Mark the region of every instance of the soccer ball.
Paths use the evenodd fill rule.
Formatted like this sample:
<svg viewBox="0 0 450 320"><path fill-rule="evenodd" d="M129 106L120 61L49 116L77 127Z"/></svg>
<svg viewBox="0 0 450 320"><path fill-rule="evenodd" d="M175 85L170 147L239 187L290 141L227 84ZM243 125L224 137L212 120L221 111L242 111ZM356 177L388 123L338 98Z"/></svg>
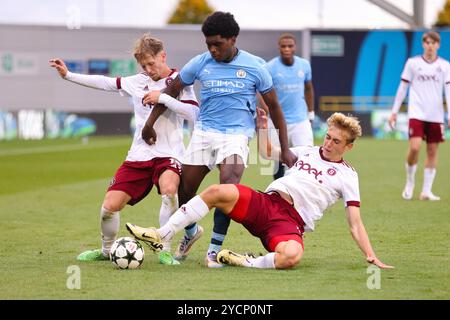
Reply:
<svg viewBox="0 0 450 320"><path fill-rule="evenodd" d="M145 255L144 250L142 246L139 242L132 238L128 237L123 237L116 240L113 244L110 251L110 259L114 267L120 269L135 269L139 267L142 263Z"/></svg>

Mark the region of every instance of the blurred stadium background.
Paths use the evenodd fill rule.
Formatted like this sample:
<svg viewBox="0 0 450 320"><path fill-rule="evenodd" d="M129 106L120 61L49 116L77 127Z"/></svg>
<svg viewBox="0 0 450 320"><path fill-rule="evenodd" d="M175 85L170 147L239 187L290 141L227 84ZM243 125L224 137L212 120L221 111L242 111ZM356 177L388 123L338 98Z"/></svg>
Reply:
<svg viewBox="0 0 450 320"><path fill-rule="evenodd" d="M176 24L158 28L105 27L84 27L81 23L81 18L68 11L61 14L66 16L65 26L57 26L0 24L0 140L52 138L92 134L101 135L128 134L132 129L132 108L116 94L94 91L62 81L48 65L50 57L60 57L66 61L71 71L90 74L102 74L110 76L127 76L140 71L130 52L135 39L147 31L164 40L171 66L180 68L193 56L205 50L199 25ZM346 29L305 28L301 30L296 29L270 30L270 23L266 29L244 29L238 39L238 46L268 60L278 54L276 43L279 35L284 31L292 32L298 39L298 54L311 61L316 98L316 109L319 117L314 125L316 137L321 137L321 121L331 112L339 110L353 113L361 118L365 135L381 138L394 136L403 139L407 138L405 118L400 118L398 132L390 132L384 124L392 104L404 63L408 57L422 53L421 36L425 29L425 13L428 0L410 0L412 15L405 12L391 2L382 0L358 0L372 4L372 8L381 8L404 23L408 27L403 29L351 29L351 18ZM450 59L450 29L441 29L441 47L439 54L446 59ZM197 7L200 16L207 14ZM184 3L205 1L181 1L180 5ZM440 20L436 11L436 23ZM22 96L26 92L27 100Z"/></svg>

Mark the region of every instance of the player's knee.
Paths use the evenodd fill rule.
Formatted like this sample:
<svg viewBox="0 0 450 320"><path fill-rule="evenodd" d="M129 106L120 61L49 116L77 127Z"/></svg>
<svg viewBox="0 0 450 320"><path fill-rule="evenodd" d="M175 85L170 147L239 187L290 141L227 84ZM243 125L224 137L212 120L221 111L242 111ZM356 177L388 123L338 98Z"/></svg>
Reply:
<svg viewBox="0 0 450 320"><path fill-rule="evenodd" d="M203 191L201 195L203 199L207 202L212 204L213 205L218 201L221 199L222 189L221 185L219 184L213 184Z"/></svg>
<svg viewBox="0 0 450 320"><path fill-rule="evenodd" d="M117 201L112 200L108 199L105 199L102 205L103 207L104 208L110 212L114 212L121 211L122 209L122 204Z"/></svg>
<svg viewBox="0 0 450 320"><path fill-rule="evenodd" d="M300 262L301 260L301 255L296 255L298 256L293 256L291 257L287 256L283 256L282 263L279 264L279 266L277 266L277 269L288 269L296 267Z"/></svg>
<svg viewBox="0 0 450 320"><path fill-rule="evenodd" d="M420 144L419 146L413 145L414 146L410 146L410 153L416 155L420 152Z"/></svg>
<svg viewBox="0 0 450 320"><path fill-rule="evenodd" d="M287 269L292 268L296 266L300 263L303 253L303 249L299 242L293 241L288 241L288 242L284 248L280 253L282 260L281 258L282 263L279 265L279 269Z"/></svg>
<svg viewBox="0 0 450 320"><path fill-rule="evenodd" d="M167 185L161 185L160 188L161 195L165 195L174 196L176 193L177 195L178 188L179 187L173 184L169 184Z"/></svg>
<svg viewBox="0 0 450 320"><path fill-rule="evenodd" d="M111 212L114 212L121 211L125 205L120 197L114 196L110 194L106 194L105 198L102 205L105 209Z"/></svg>
<svg viewBox="0 0 450 320"><path fill-rule="evenodd" d="M240 182L242 175L243 171L241 167L236 166L233 170L231 170L225 174L221 176L220 182L222 183L220 184L236 184Z"/></svg>
<svg viewBox="0 0 450 320"><path fill-rule="evenodd" d="M220 191L220 184L214 184L210 186L203 192L209 197L214 198L215 198L219 195Z"/></svg>

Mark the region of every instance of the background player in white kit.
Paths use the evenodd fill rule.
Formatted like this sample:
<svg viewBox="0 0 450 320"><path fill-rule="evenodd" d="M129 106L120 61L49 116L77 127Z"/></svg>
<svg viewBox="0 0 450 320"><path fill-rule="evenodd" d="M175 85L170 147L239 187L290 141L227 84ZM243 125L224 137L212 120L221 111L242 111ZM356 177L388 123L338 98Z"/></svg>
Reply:
<svg viewBox="0 0 450 320"><path fill-rule="evenodd" d="M145 34L135 42L134 56L145 72L133 76L112 78L98 75L87 75L70 73L62 59L52 59L49 64L56 69L63 79L85 86L96 89L119 92L121 95L131 97L133 101L136 129L131 147L125 161L117 171L105 195L100 214L102 242L102 249L90 250L81 253L76 259L83 261L92 261L109 259L109 251L118 234L120 221L120 212L126 204L134 205L144 198L151 190L152 186L156 185L162 198L159 220L161 225L167 222L171 214L178 209L178 199L177 192L180 181L181 169L180 160L184 153L183 134L183 119L195 121L198 114L198 105L192 86L186 86L180 93L177 100L167 96L165 102L168 109L160 118L155 128L159 138L156 144L150 146L141 139L141 131L153 108L142 105L142 97L151 90L160 90L166 87L178 74L174 69L169 68L166 62L166 54L162 41ZM170 253L170 244L168 241L159 257L161 263L170 265L179 264Z"/></svg>
<svg viewBox="0 0 450 320"><path fill-rule="evenodd" d="M279 55L268 62L266 66L272 77L276 93L278 98L286 121L289 147L313 145L313 137L312 122L314 119L314 90L312 80L312 73L311 66L308 60L296 56L296 40L295 36L289 33L284 33L278 38ZM274 180L283 176L285 167L278 162L275 162L274 171ZM278 145L278 137L271 121L269 119L269 127L274 130L271 133L271 142ZM259 99L260 106L267 112L267 108L263 100Z"/></svg>
<svg viewBox="0 0 450 320"><path fill-rule="evenodd" d="M406 95L409 84L410 86L408 107L409 129L409 146L405 165L406 171L406 184L401 196L406 200L412 199L415 185L415 176L422 139L427 142L423 187L420 196L420 200L440 200L440 198L432 193L432 187L435 176L438 159L438 145L444 141L444 124L443 91L445 91L447 109L450 105L450 63L437 55L440 44L440 35L436 32L431 31L424 34L422 38L424 52L422 56L413 57L407 60L397 92L389 122L393 129L397 119L397 114ZM450 127L450 118L448 121Z"/></svg>
<svg viewBox="0 0 450 320"><path fill-rule="evenodd" d="M269 253L257 258L236 253L229 250L221 250L217 256L218 262L226 264L247 267L284 269L294 267L300 262L304 250L302 237L304 230L314 230L315 222L323 217L323 212L339 199L343 198L348 221L353 238L364 254L367 261L381 268L394 268L380 261L376 256L360 216L360 201L358 177L356 171L342 158L345 152L352 150L355 139L362 134L358 119L335 112L327 121L328 129L322 147L298 147L290 149L298 156L298 161L287 172L286 176L276 180L268 186L265 193L255 191L245 186L236 184L224 184L211 186L184 205L172 215L167 224L159 229L151 228L143 228L127 223L127 229L137 238L149 244L169 239L187 225L204 217L212 207L219 208L232 219L242 224L250 233L259 238ZM258 134L260 141L260 152L268 158L280 159L280 148L271 146L266 134ZM258 111L258 129L267 129L267 118L263 111Z"/></svg>

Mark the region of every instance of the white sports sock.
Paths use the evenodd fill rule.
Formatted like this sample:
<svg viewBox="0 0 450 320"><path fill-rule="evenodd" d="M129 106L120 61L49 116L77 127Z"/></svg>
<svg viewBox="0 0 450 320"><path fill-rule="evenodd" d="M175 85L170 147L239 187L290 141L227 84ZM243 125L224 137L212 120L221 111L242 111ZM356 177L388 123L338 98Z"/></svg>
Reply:
<svg viewBox="0 0 450 320"><path fill-rule="evenodd" d="M265 269L275 269L275 252L272 252L262 256L256 258L252 258L248 259L249 263L249 264L244 266Z"/></svg>
<svg viewBox="0 0 450 320"><path fill-rule="evenodd" d="M408 184L410 184L414 185L415 181L415 176L417 168L417 164L411 165L410 165L407 163L405 163L406 175L406 179Z"/></svg>
<svg viewBox="0 0 450 320"><path fill-rule="evenodd" d="M176 194L174 195L163 195L161 196L162 200L159 217L159 222L161 227L162 226L168 222L171 216L178 208L179 207L178 202L178 195Z"/></svg>
<svg viewBox="0 0 450 320"><path fill-rule="evenodd" d="M432 192L432 187L436 173L436 169L434 168L425 168L424 171L424 178L422 192L423 193L427 195L431 194Z"/></svg>
<svg viewBox="0 0 450 320"><path fill-rule="evenodd" d="M200 196L196 196L184 205L183 205L172 215L167 223L156 231L161 235L161 241L170 241L176 233L183 229L187 226L202 219L210 210L206 204L201 198Z"/></svg>
<svg viewBox="0 0 450 320"><path fill-rule="evenodd" d="M159 217L160 228L161 227L166 224L169 220L171 216L178 208L178 195L176 194L174 195L163 195L161 196L162 200ZM171 245L170 241L168 241L163 243L163 250L168 251L172 250L171 249Z"/></svg>
<svg viewBox="0 0 450 320"><path fill-rule="evenodd" d="M112 212L102 206L101 210L100 219L101 228L102 246L102 251L104 256L109 256L110 249L112 245L116 239L119 231L120 221L120 211Z"/></svg>

